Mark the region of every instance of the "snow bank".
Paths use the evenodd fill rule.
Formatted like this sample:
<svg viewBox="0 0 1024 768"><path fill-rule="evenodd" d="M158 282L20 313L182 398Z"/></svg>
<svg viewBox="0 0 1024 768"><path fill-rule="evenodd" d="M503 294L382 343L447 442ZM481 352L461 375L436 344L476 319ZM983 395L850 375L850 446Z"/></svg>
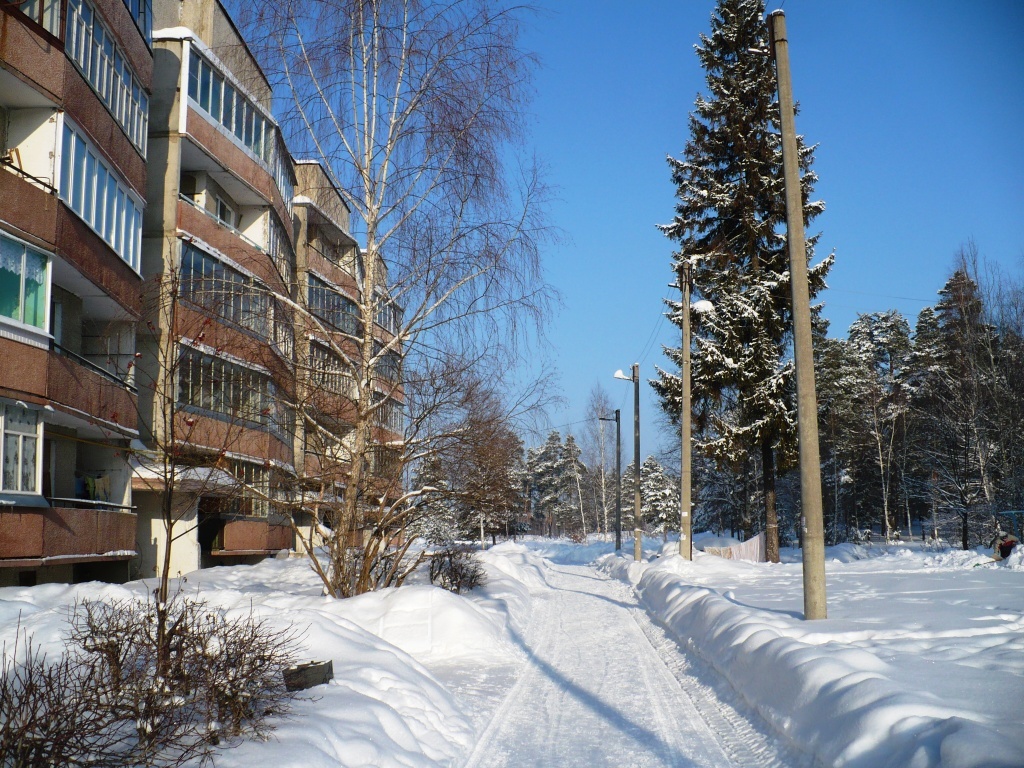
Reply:
<svg viewBox="0 0 1024 768"><path fill-rule="evenodd" d="M182 590L236 615L251 611L279 627L296 627L302 632L301 651L304 658L333 661L335 677L331 683L300 694L291 717L276 722L270 742L242 742L217 756L217 766L275 765L284 768L322 768L341 766L421 767L458 764L475 742L475 728L453 693L441 685L428 669L428 664L448 659L512 653L499 600L485 606L436 588L415 586L342 601L322 597L322 587L304 560L269 560L254 566L221 567L191 574L180 582ZM52 657L61 654L69 606L79 599L146 598L153 583L135 582L120 587L95 583L0 589L0 644L11 654L18 629L32 637L35 647Z"/></svg>
<svg viewBox="0 0 1024 768"><path fill-rule="evenodd" d="M1024 755L976 711L949 703L935 694L902 685L895 680L894 668L872 652L836 641L853 639L828 622L803 623L791 610L766 611L748 605L729 588L722 591L698 585L712 583L741 585L756 582L775 569L790 567L741 563L700 555L691 563L675 556L645 565L613 557L601 558L600 567L612 575L634 584L644 606L689 648L704 658L776 729L823 764L855 768L933 768L967 768L1024 765ZM830 559L836 563L862 559L865 553L846 547L829 550ZM910 552L882 553L878 562L906 567Z"/></svg>

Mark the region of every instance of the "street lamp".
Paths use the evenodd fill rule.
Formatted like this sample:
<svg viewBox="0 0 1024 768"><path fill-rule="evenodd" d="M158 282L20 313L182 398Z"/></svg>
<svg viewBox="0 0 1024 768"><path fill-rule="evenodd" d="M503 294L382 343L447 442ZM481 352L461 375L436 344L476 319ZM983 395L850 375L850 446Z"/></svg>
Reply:
<svg viewBox="0 0 1024 768"><path fill-rule="evenodd" d="M681 481L679 553L685 559L692 560L692 455L691 432L691 409L690 298L692 286L692 265L688 260L680 264L679 285L682 295L682 357L680 366L682 392L681 415Z"/></svg>
<svg viewBox="0 0 1024 768"><path fill-rule="evenodd" d="M637 563L642 561L642 531L640 477L640 386L639 363L634 363L631 368L631 376L626 376L621 369L615 372L614 378L627 381L632 381L634 385L634 537L634 559Z"/></svg>
<svg viewBox="0 0 1024 768"><path fill-rule="evenodd" d="M620 410L616 408L614 418L606 417L598 417L602 421L614 421L616 425L616 502L615 527L615 551L621 550L621 480L622 476L621 469L621 445Z"/></svg>

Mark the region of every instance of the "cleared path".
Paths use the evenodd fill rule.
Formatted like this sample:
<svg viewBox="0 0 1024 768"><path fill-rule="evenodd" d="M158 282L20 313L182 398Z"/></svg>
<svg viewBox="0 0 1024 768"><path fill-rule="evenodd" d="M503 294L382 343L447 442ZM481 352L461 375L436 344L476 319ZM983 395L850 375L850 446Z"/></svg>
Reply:
<svg viewBox="0 0 1024 768"><path fill-rule="evenodd" d="M599 575L590 567L551 565L548 571L549 587L534 596L534 613L527 636L520 639L529 656L526 666L491 720L468 761L467 768L605 766L769 766L793 764L779 761L772 737L763 734L716 697L708 682L695 675L675 644L650 623L627 586Z"/></svg>

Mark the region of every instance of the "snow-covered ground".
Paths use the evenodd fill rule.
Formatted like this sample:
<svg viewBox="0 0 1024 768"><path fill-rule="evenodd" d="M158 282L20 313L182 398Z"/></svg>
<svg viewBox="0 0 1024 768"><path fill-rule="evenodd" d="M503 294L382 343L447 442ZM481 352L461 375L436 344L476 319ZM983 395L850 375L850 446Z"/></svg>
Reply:
<svg viewBox="0 0 1024 768"><path fill-rule="evenodd" d="M641 565L611 553L609 543L581 545L535 540L500 545L484 554L489 583L464 598L421 584L338 602L322 597L317 581L301 558L210 570L190 574L181 587L231 611L254 611L278 623L302 626L308 658L333 659L336 680L303 695L269 741L240 743L217 757L216 766L309 766L680 765L1003 766L1024 766L1024 551L997 565L975 552L845 546L828 549L829 619L803 622L799 552L785 552L782 565L727 561L699 552L692 564L668 554ZM76 599L144 595L150 585L138 582L123 586L89 584L0 589L0 642L10 653L18 624L43 651L59 654L67 609ZM651 539L648 555L662 548Z"/></svg>

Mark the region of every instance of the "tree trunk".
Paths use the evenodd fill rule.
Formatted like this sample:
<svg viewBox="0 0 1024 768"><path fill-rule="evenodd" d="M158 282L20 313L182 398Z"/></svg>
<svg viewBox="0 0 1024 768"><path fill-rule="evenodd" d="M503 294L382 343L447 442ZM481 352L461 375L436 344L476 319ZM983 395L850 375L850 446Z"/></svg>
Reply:
<svg viewBox="0 0 1024 768"><path fill-rule="evenodd" d="M768 562L779 563L779 528L776 503L777 499L776 488L776 478L774 458L774 450L767 439L762 445L762 469L764 489L764 498L766 525L766 555Z"/></svg>

